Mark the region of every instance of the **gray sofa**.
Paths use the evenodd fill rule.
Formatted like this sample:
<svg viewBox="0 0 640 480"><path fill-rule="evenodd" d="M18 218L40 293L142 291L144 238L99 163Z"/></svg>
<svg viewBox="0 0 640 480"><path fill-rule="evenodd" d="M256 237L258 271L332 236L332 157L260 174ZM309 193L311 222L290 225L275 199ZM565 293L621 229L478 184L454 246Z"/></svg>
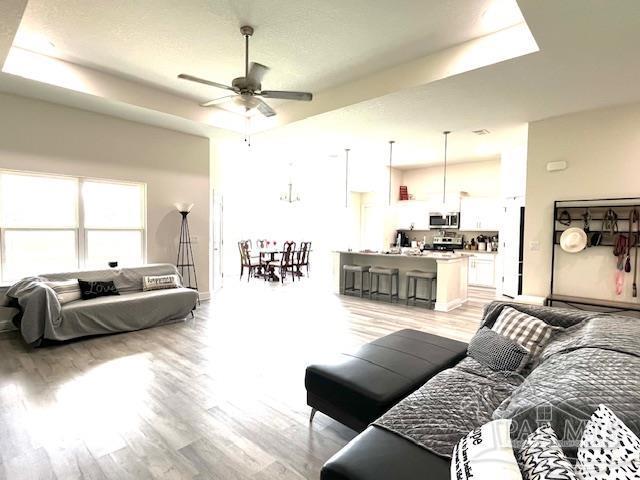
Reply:
<svg viewBox="0 0 640 480"><path fill-rule="evenodd" d="M7 293L20 308L21 312L14 320L26 343L33 346L39 346L48 340L62 341L85 336L131 331L155 326L186 318L194 309L198 301L198 293L194 290L182 287L170 289L147 291L142 290L143 276L178 274L175 266L168 264L155 264L132 268L48 274L26 278L12 286ZM46 283L80 278L87 281L103 281L112 280L121 295L103 297L87 300L77 300L61 305L55 293Z"/></svg>

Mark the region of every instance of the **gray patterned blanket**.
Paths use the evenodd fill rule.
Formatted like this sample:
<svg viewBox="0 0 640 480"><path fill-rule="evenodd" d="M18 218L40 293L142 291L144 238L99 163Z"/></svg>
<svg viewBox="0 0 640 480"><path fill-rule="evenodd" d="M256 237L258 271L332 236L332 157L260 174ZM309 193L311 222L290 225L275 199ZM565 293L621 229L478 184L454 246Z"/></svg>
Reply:
<svg viewBox="0 0 640 480"><path fill-rule="evenodd" d="M640 430L640 320L633 318L538 307L526 307L514 306L565 330L555 336L543 351L536 367L526 379L518 375L492 371L468 357L454 367L440 373L377 420L373 424L389 430L438 455L450 458L454 445L472 430L496 418L510 418L514 420L514 439L521 439L536 428L540 423L551 422L569 455L576 453L572 443L581 436L584 423L601 402L609 407L638 435ZM494 303L486 309L483 325L492 325L504 304Z"/></svg>

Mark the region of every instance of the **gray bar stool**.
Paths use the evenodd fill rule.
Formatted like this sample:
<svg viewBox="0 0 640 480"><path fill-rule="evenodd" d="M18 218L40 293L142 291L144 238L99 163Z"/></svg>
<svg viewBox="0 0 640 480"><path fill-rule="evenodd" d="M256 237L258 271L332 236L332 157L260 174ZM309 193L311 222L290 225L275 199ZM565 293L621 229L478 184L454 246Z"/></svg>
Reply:
<svg viewBox="0 0 640 480"><path fill-rule="evenodd" d="M416 300L427 301L429 308L433 308L433 286L434 282L437 282L437 276L435 272L426 272L417 270L413 270L406 273L407 280L406 285L406 304L409 305L409 300L413 298L413 305L416 305ZM427 285L427 298L423 298L417 297L417 283L419 279L429 283ZM413 295L410 295L410 284L413 280Z"/></svg>
<svg viewBox="0 0 640 480"><path fill-rule="evenodd" d="M370 281L369 298L371 299L373 294L377 295L382 294L389 295L389 302L392 303L394 295L399 300L398 292L399 288L399 268L393 268L377 267L375 266L370 269ZM381 275L389 278L389 292L379 292L379 281ZM395 293L393 293L393 279L396 278L396 286ZM373 285L374 277L375 275L375 290L373 290Z"/></svg>
<svg viewBox="0 0 640 480"><path fill-rule="evenodd" d="M364 292L369 292L371 283L370 280L370 273L369 275L370 266L356 265L343 265L343 289L342 293L346 295L348 291L351 292L359 291L361 297L363 297ZM365 272L369 278L369 290L364 290L364 276ZM360 275L360 289L357 289L355 286L356 275L358 272ZM352 282L350 287L348 287L347 282L350 274L352 274Z"/></svg>

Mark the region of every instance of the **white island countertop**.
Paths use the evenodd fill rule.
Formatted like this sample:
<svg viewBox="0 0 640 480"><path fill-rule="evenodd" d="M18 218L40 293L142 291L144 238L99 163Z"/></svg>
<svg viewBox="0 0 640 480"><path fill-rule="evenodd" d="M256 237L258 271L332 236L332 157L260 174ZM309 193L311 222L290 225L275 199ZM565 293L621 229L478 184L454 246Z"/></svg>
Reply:
<svg viewBox="0 0 640 480"><path fill-rule="evenodd" d="M456 260L467 257L473 256L473 252L458 252L436 251L426 251L419 254L395 253L369 252L354 251L343 250L335 252L346 255L358 255L378 257L391 258L423 259L444 260L442 261L452 260Z"/></svg>

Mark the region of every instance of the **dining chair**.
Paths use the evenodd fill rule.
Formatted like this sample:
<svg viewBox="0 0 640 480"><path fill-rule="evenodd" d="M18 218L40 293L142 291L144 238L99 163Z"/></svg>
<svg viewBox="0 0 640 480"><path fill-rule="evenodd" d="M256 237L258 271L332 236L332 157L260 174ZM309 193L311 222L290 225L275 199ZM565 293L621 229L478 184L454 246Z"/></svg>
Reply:
<svg viewBox="0 0 640 480"><path fill-rule="evenodd" d="M241 267L240 278L242 279L243 274L246 267L248 269L248 273L247 282L253 274L255 276L254 270L260 268L260 262L255 263L254 260L256 257L251 257L250 245L250 241L240 241L238 243L239 253L240 251Z"/></svg>
<svg viewBox="0 0 640 480"><path fill-rule="evenodd" d="M295 281L296 272L296 268L294 262L294 258L296 243L292 241L283 242L283 246L280 259L270 263L271 266L279 269L281 282L283 283L288 271L290 272L293 280Z"/></svg>
<svg viewBox="0 0 640 480"><path fill-rule="evenodd" d="M306 266L307 276L309 275L309 258L311 247L311 242L300 242L300 248L295 252L295 256L294 265L298 276L302 276L302 268Z"/></svg>

